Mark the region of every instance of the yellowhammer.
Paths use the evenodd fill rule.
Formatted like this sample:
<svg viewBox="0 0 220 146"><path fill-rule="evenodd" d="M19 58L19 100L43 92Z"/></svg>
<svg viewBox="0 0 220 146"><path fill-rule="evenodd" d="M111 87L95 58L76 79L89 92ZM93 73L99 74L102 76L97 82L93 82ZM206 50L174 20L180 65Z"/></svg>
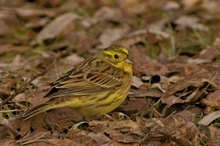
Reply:
<svg viewBox="0 0 220 146"><path fill-rule="evenodd" d="M54 83L50 91L46 94L44 98L51 98L46 103L36 106L31 109L26 111L23 115L23 119L28 119L38 114L46 111L51 109L58 108L67 107L71 108L80 114L85 117L97 116L105 114L112 111L120 105L125 99L129 91L131 85L132 79L132 62L128 60L129 54L128 50L124 47L119 45L114 45L102 50L96 55L85 60L77 65Z"/></svg>

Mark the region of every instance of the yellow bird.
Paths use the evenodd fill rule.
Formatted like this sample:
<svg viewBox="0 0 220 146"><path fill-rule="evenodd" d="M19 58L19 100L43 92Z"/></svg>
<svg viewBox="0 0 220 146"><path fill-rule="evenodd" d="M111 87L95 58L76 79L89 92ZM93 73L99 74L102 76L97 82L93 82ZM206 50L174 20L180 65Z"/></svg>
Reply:
<svg viewBox="0 0 220 146"><path fill-rule="evenodd" d="M76 65L75 67L60 78L53 84L50 91L46 94L44 98L49 98L49 100L45 103L32 108L26 111L22 116L25 120L30 118L38 114L46 111L52 109L58 108L67 107L72 109L81 115L85 117L97 116L102 115L108 113L112 111L120 105L125 99L130 89L131 84L132 80L132 62L128 59L129 55L129 51L123 46L119 45L114 45L100 51L99 53L91 57Z"/></svg>

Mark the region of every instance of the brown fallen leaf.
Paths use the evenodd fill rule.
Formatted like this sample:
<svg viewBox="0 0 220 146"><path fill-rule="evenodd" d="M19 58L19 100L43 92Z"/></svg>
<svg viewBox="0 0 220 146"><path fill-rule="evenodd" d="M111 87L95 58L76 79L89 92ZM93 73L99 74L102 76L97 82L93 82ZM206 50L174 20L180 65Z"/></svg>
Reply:
<svg viewBox="0 0 220 146"><path fill-rule="evenodd" d="M190 62L186 63L171 63L167 64L167 68L171 71L169 72L174 72L180 74L182 76L186 76L191 75L199 71L200 69L201 71L201 67L197 64L193 63L189 63Z"/></svg>
<svg viewBox="0 0 220 146"><path fill-rule="evenodd" d="M212 112L216 109L219 110L220 108L220 91L219 89L209 94L206 98L202 100L202 103L207 106L205 112L206 114L210 114ZM207 110L209 109L212 108L212 111Z"/></svg>
<svg viewBox="0 0 220 146"><path fill-rule="evenodd" d="M204 92L202 89L206 90L209 85L210 90L213 89L213 90L218 88L219 84L217 79L216 78L218 71L210 72L206 70L200 70L200 71L179 81L171 85L167 90L162 100L163 103L167 103L168 104L170 102L178 103L177 101L171 100L167 99L170 97L176 97L180 99L175 99L180 101L191 102L197 100L202 94Z"/></svg>
<svg viewBox="0 0 220 146"><path fill-rule="evenodd" d="M146 54L146 48L142 46L136 46L131 49L131 53L132 59L135 65L133 66L134 74L138 75L143 74L154 74L152 75L159 74L163 74L168 72L169 71L167 67L161 64L155 60L153 60L148 56Z"/></svg>
<svg viewBox="0 0 220 146"><path fill-rule="evenodd" d="M131 93L129 93L129 96L138 98L139 97L148 97L155 98L159 98L163 96L163 93L161 91L154 89L149 90L145 89L141 89L137 90L131 90Z"/></svg>
<svg viewBox="0 0 220 146"><path fill-rule="evenodd" d="M113 121L101 121L93 120L89 122L89 125L92 126L97 126L101 125L105 126L102 128L106 127L116 130L120 132L129 132L137 134L141 136L142 134L142 137L144 133L141 130L138 124L138 123L135 122L130 120ZM103 131L97 127L96 132L101 131Z"/></svg>
<svg viewBox="0 0 220 146"><path fill-rule="evenodd" d="M98 142L100 141L96 142L95 139L96 139L95 135L93 140L93 135L91 136L89 136L89 133L91 133L85 130L83 130L72 128L70 130L69 128L67 135L69 139L73 139L74 141L78 143L78 145L83 144L89 145L93 145L97 146L96 145L98 146Z"/></svg>
<svg viewBox="0 0 220 146"><path fill-rule="evenodd" d="M200 59L202 59L212 61L217 58L220 54L219 48L218 50L217 47L213 46L210 47L206 47L208 48L202 50L197 58Z"/></svg>
<svg viewBox="0 0 220 146"><path fill-rule="evenodd" d="M32 17L47 16L52 17L56 15L56 11L52 10L54 11L47 9L32 9L28 8L30 9L26 8L17 8L12 11L14 11L21 17L27 19L34 18Z"/></svg>
<svg viewBox="0 0 220 146"><path fill-rule="evenodd" d="M214 145L212 146L216 145L216 146L220 144L220 129L218 127L212 126L208 126L207 128L207 132L205 133L209 133L208 140L207 141L207 145L212 145L210 146Z"/></svg>
<svg viewBox="0 0 220 146"><path fill-rule="evenodd" d="M114 111L121 112L122 112L126 114L126 115L130 115L140 113L142 114L146 112L145 111L149 108L147 108L150 103L151 102L147 100L145 96L139 97L140 98L136 97L132 97L132 96L128 98L127 98L123 104Z"/></svg>
<svg viewBox="0 0 220 146"><path fill-rule="evenodd" d="M97 133L91 132L87 135L89 136L94 140L100 145L103 145L112 144L116 142L112 142L110 141L112 140L103 133L99 133L101 132Z"/></svg>
<svg viewBox="0 0 220 146"><path fill-rule="evenodd" d="M136 76L133 76L132 81L132 86L134 86L138 88L143 84L143 80L142 82L141 79Z"/></svg>
<svg viewBox="0 0 220 146"><path fill-rule="evenodd" d="M191 104L201 100L202 98L206 98L207 95L216 90L219 88L219 75L218 70L210 71L204 69L192 75L182 79L175 83L169 86L163 97L161 98L161 102L165 104L167 104L162 113L163 113L164 116L165 114L170 107L178 103L191 103ZM209 105L207 108L210 107Z"/></svg>
<svg viewBox="0 0 220 146"><path fill-rule="evenodd" d="M161 141L161 143L169 145L169 143L176 143L177 145L186 146L190 146L199 145L200 141L198 138L200 136L199 130L193 122L194 120L194 115L190 111L186 110L183 111L169 116L163 120L159 119L154 119L154 124L150 126L153 127L149 130L151 131L146 131L147 133L142 142L148 143L157 139L157 141ZM165 141L163 140L166 139Z"/></svg>
<svg viewBox="0 0 220 146"><path fill-rule="evenodd" d="M12 91L16 84L16 81L12 79L4 79L6 80L1 80L0 85L0 99L3 100L9 96L11 96L9 95L13 92Z"/></svg>
<svg viewBox="0 0 220 146"><path fill-rule="evenodd" d="M220 111L216 111L214 112L213 112L207 115L201 119L198 123L199 124L206 126L208 125L213 121L220 117Z"/></svg>
<svg viewBox="0 0 220 146"><path fill-rule="evenodd" d="M93 131L97 133L102 133L106 135L107 134L110 139L119 143L136 145L137 143L137 142L132 135L132 134L143 135L143 134L140 129L136 122L130 121L132 120L114 121L96 121L94 120L89 122L89 125L93 127ZM127 133L131 136L128 136L124 133ZM108 141L106 138L105 139ZM94 138L96 138L95 136ZM96 140L98 140L97 138Z"/></svg>
<svg viewBox="0 0 220 146"><path fill-rule="evenodd" d="M192 7L196 4L202 0L182 0L182 2L184 6L184 8L185 6L187 10L188 9Z"/></svg>
<svg viewBox="0 0 220 146"><path fill-rule="evenodd" d="M67 13L66 13L56 18L52 21L38 33L36 37L32 42L31 44L36 44L40 43L45 40L52 39L53 39L62 33L66 27L70 25L73 21L79 18L79 16L73 13L69 13L71 12ZM69 28L68 31L70 31Z"/></svg>

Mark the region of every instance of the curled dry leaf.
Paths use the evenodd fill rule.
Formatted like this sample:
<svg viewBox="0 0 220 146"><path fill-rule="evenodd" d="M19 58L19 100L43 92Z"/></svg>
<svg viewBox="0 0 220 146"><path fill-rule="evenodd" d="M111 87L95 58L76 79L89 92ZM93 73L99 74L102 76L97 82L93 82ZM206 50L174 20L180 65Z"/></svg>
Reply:
<svg viewBox="0 0 220 146"><path fill-rule="evenodd" d="M133 76L132 79L132 86L134 86L138 88L143 84L143 81L139 78L137 76Z"/></svg>
<svg viewBox="0 0 220 146"><path fill-rule="evenodd" d="M203 69L198 72L179 81L171 85L167 90L164 96L161 101L164 103L172 105L176 103L183 103L194 102L207 92L209 93L210 91L215 90L219 88L219 83L216 77L218 73L218 70L211 72Z"/></svg>
<svg viewBox="0 0 220 146"><path fill-rule="evenodd" d="M163 139L165 138L166 140L171 141L179 145L184 146L191 146L198 145L200 142L197 136L200 136L200 132L199 134L198 129L196 126L193 122L194 121L194 117L193 113L187 110L184 111L182 111L173 115L168 116L164 121L162 121L158 119L154 119L155 123L156 124L151 125L151 132L147 131L146 130L147 134L143 140L148 143L154 140L154 138L160 139L162 143L164 143Z"/></svg>
<svg viewBox="0 0 220 146"><path fill-rule="evenodd" d="M169 82L169 78L168 78L164 76L160 76L160 82L152 85L152 89L153 88L157 89L163 93L165 93L169 86L171 82Z"/></svg>
<svg viewBox="0 0 220 146"><path fill-rule="evenodd" d="M27 101L27 95L25 93L21 93L17 95L14 97L15 104L16 103L17 104L21 102L22 101Z"/></svg>
<svg viewBox="0 0 220 146"><path fill-rule="evenodd" d="M164 120L163 124L167 126L173 126L171 125L180 126L187 123L188 122L192 122L194 121L194 117L192 112L188 110L183 110L185 111L182 111L173 115L170 116Z"/></svg>

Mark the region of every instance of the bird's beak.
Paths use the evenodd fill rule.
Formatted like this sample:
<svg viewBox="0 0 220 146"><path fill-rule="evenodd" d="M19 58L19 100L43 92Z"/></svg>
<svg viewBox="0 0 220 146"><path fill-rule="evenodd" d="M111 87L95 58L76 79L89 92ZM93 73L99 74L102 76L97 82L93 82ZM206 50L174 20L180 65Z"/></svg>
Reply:
<svg viewBox="0 0 220 146"><path fill-rule="evenodd" d="M133 64L133 62L131 60L127 59L124 61L131 64Z"/></svg>

